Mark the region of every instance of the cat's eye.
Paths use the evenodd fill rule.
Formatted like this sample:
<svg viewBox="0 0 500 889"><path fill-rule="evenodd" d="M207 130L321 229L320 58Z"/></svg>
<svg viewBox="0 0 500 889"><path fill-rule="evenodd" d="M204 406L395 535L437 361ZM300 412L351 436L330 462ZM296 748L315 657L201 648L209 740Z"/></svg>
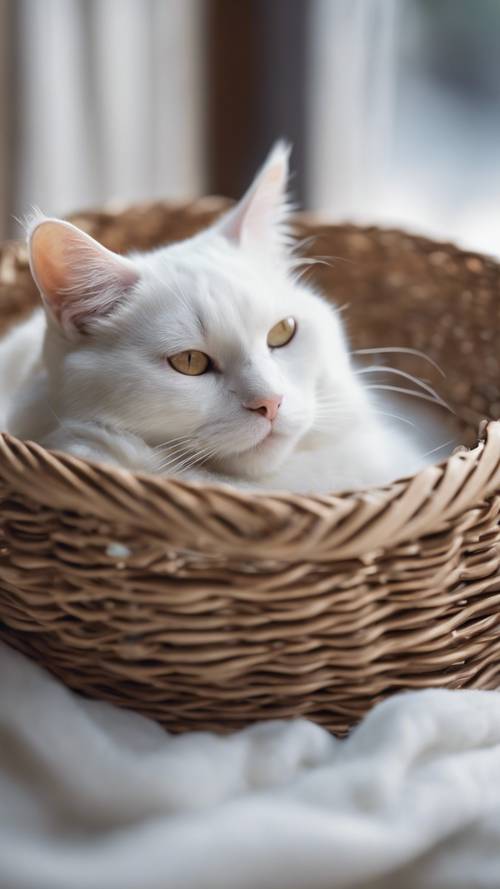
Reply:
<svg viewBox="0 0 500 889"><path fill-rule="evenodd" d="M196 350L187 350L169 357L168 362L177 372L187 375L202 375L210 368L211 362L209 357L203 352Z"/></svg>
<svg viewBox="0 0 500 889"><path fill-rule="evenodd" d="M267 343L270 348L278 348L287 345L291 340L295 334L297 325L295 319L292 317L287 317L272 327L267 336Z"/></svg>

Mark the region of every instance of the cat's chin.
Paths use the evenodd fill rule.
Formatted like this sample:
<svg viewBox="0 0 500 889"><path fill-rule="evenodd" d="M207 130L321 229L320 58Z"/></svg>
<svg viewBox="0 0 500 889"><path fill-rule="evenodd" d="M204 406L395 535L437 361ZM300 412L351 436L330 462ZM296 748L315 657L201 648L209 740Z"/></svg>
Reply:
<svg viewBox="0 0 500 889"><path fill-rule="evenodd" d="M227 458L224 469L234 475L254 480L271 474L281 467L284 462L290 455L296 445L297 437L271 429L261 440L244 451Z"/></svg>

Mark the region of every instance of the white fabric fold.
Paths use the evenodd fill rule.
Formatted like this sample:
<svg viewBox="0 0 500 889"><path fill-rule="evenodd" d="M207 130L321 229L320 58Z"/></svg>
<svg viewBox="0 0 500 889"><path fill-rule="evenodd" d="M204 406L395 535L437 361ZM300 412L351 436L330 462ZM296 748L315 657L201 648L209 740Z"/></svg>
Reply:
<svg viewBox="0 0 500 889"><path fill-rule="evenodd" d="M203 732L171 737L154 723L132 713L76 696L22 655L0 645L0 889L254 889L334 889L347 886L377 889L497 889L500 885L500 693L437 690L399 695L377 706L347 740L341 742L307 720L263 723L226 738Z"/></svg>

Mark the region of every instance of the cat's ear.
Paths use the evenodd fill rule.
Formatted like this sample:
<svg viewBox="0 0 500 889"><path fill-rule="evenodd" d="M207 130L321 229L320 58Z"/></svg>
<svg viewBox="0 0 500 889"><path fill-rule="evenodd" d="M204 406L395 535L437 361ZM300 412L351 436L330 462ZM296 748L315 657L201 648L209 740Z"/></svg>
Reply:
<svg viewBox="0 0 500 889"><path fill-rule="evenodd" d="M290 207L287 197L290 147L282 141L276 143L250 187L240 201L217 223L217 229L228 239L243 246L250 245L266 248L270 247L284 249L291 239L285 223L290 211Z"/></svg>
<svg viewBox="0 0 500 889"><path fill-rule="evenodd" d="M131 260L109 251L88 235L70 223L38 215L28 226L28 241L31 272L50 314L68 335L84 330L87 322L109 314L123 296L131 289L138 279L138 274Z"/></svg>

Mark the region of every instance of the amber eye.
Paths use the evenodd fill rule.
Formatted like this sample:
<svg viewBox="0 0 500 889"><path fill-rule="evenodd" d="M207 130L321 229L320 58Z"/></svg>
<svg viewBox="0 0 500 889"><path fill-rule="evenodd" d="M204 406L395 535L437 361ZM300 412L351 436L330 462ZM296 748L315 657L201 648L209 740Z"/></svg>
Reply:
<svg viewBox="0 0 500 889"><path fill-rule="evenodd" d="M288 317L277 323L269 332L267 338L268 347L275 348L281 347L289 343L295 334L297 325L295 319L291 317Z"/></svg>
<svg viewBox="0 0 500 889"><path fill-rule="evenodd" d="M196 350L187 350L169 357L168 361L173 368L180 373L187 375L203 375L210 367L210 358L203 352Z"/></svg>

